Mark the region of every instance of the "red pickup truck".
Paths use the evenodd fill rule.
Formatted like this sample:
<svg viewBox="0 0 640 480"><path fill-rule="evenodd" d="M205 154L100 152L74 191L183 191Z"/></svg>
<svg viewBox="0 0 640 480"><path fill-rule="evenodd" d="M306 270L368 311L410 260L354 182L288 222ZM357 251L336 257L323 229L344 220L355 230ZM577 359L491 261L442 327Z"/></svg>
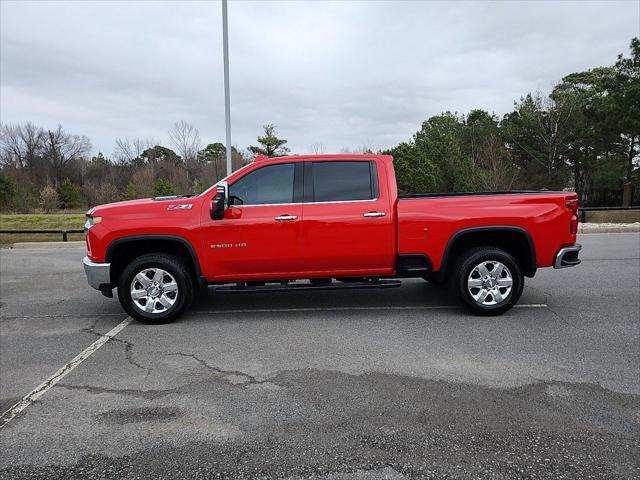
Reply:
<svg viewBox="0 0 640 480"><path fill-rule="evenodd" d="M497 315L510 309L523 293L524 277L533 277L539 267L563 268L579 264L580 245L576 244L578 221L578 199L574 192L536 192L462 193L398 196L392 156L341 154L257 159L197 196L160 197L102 205L89 210L85 227L88 253L83 262L89 284L110 298L115 287L125 312L144 323L159 323L173 320L186 310L197 292L215 284L218 291L243 292L345 288L383 288L399 286L401 277L420 277L432 283L449 283L469 310L479 315Z"/></svg>

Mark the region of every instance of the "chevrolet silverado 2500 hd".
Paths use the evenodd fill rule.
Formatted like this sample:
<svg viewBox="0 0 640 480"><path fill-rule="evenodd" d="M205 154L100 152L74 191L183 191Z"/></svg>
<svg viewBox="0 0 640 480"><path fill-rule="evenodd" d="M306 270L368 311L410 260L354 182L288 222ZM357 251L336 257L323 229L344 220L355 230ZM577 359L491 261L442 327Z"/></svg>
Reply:
<svg viewBox="0 0 640 480"><path fill-rule="evenodd" d="M576 244L578 221L578 201L575 192L536 192L462 193L398 196L392 157L383 155L341 155L289 156L270 159L259 158L197 196L173 196L113 203L92 208L87 214L85 269L89 284L111 298L114 287L126 313L144 323L160 323L175 319L188 307L197 292L213 284L219 291L244 292L338 288L383 288L401 286L401 277L421 277L433 283L449 283L468 310L481 315L503 314L517 302L523 290L525 277L533 277L539 267L563 268L579 264L580 245Z"/></svg>

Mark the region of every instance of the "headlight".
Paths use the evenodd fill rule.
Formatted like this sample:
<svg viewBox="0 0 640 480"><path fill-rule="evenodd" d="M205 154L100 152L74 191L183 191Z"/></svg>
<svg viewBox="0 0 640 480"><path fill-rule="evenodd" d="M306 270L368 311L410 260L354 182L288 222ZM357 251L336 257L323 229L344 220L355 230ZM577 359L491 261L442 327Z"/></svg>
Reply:
<svg viewBox="0 0 640 480"><path fill-rule="evenodd" d="M85 232L94 225L99 223L102 221L102 217L96 217L88 215L87 214L87 219L85 224L84 226Z"/></svg>

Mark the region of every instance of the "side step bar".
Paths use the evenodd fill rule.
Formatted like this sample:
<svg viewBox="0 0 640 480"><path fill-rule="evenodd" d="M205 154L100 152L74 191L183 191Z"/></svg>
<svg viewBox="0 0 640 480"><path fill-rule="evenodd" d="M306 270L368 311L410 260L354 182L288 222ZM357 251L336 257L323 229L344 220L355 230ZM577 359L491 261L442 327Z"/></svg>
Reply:
<svg viewBox="0 0 640 480"><path fill-rule="evenodd" d="M393 288L401 286L401 282L397 280L374 280L370 281L341 283L342 282L334 282L323 284L312 284L308 282L297 282L274 284L259 285L255 286L250 285L238 284L231 286L223 286L215 287L215 292L224 293L247 293L270 292L300 291L321 290L343 290L373 288Z"/></svg>

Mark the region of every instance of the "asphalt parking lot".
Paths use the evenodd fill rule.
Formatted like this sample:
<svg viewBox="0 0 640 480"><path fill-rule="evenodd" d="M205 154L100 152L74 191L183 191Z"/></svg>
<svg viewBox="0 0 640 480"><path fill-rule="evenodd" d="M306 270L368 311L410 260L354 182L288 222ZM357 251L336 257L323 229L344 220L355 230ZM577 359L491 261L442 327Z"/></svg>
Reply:
<svg viewBox="0 0 640 480"><path fill-rule="evenodd" d="M239 295L203 295L179 322L158 327L131 323L0 429L0 478L321 478L332 479L473 478L640 478L640 234L596 234L581 236L583 265L569 270L544 269L527 282L519 307L498 318L473 317L458 308L443 288L410 279L399 289ZM126 317L115 299L107 299L87 286L80 262L84 252L77 249L0 250L0 412L4 412Z"/></svg>

